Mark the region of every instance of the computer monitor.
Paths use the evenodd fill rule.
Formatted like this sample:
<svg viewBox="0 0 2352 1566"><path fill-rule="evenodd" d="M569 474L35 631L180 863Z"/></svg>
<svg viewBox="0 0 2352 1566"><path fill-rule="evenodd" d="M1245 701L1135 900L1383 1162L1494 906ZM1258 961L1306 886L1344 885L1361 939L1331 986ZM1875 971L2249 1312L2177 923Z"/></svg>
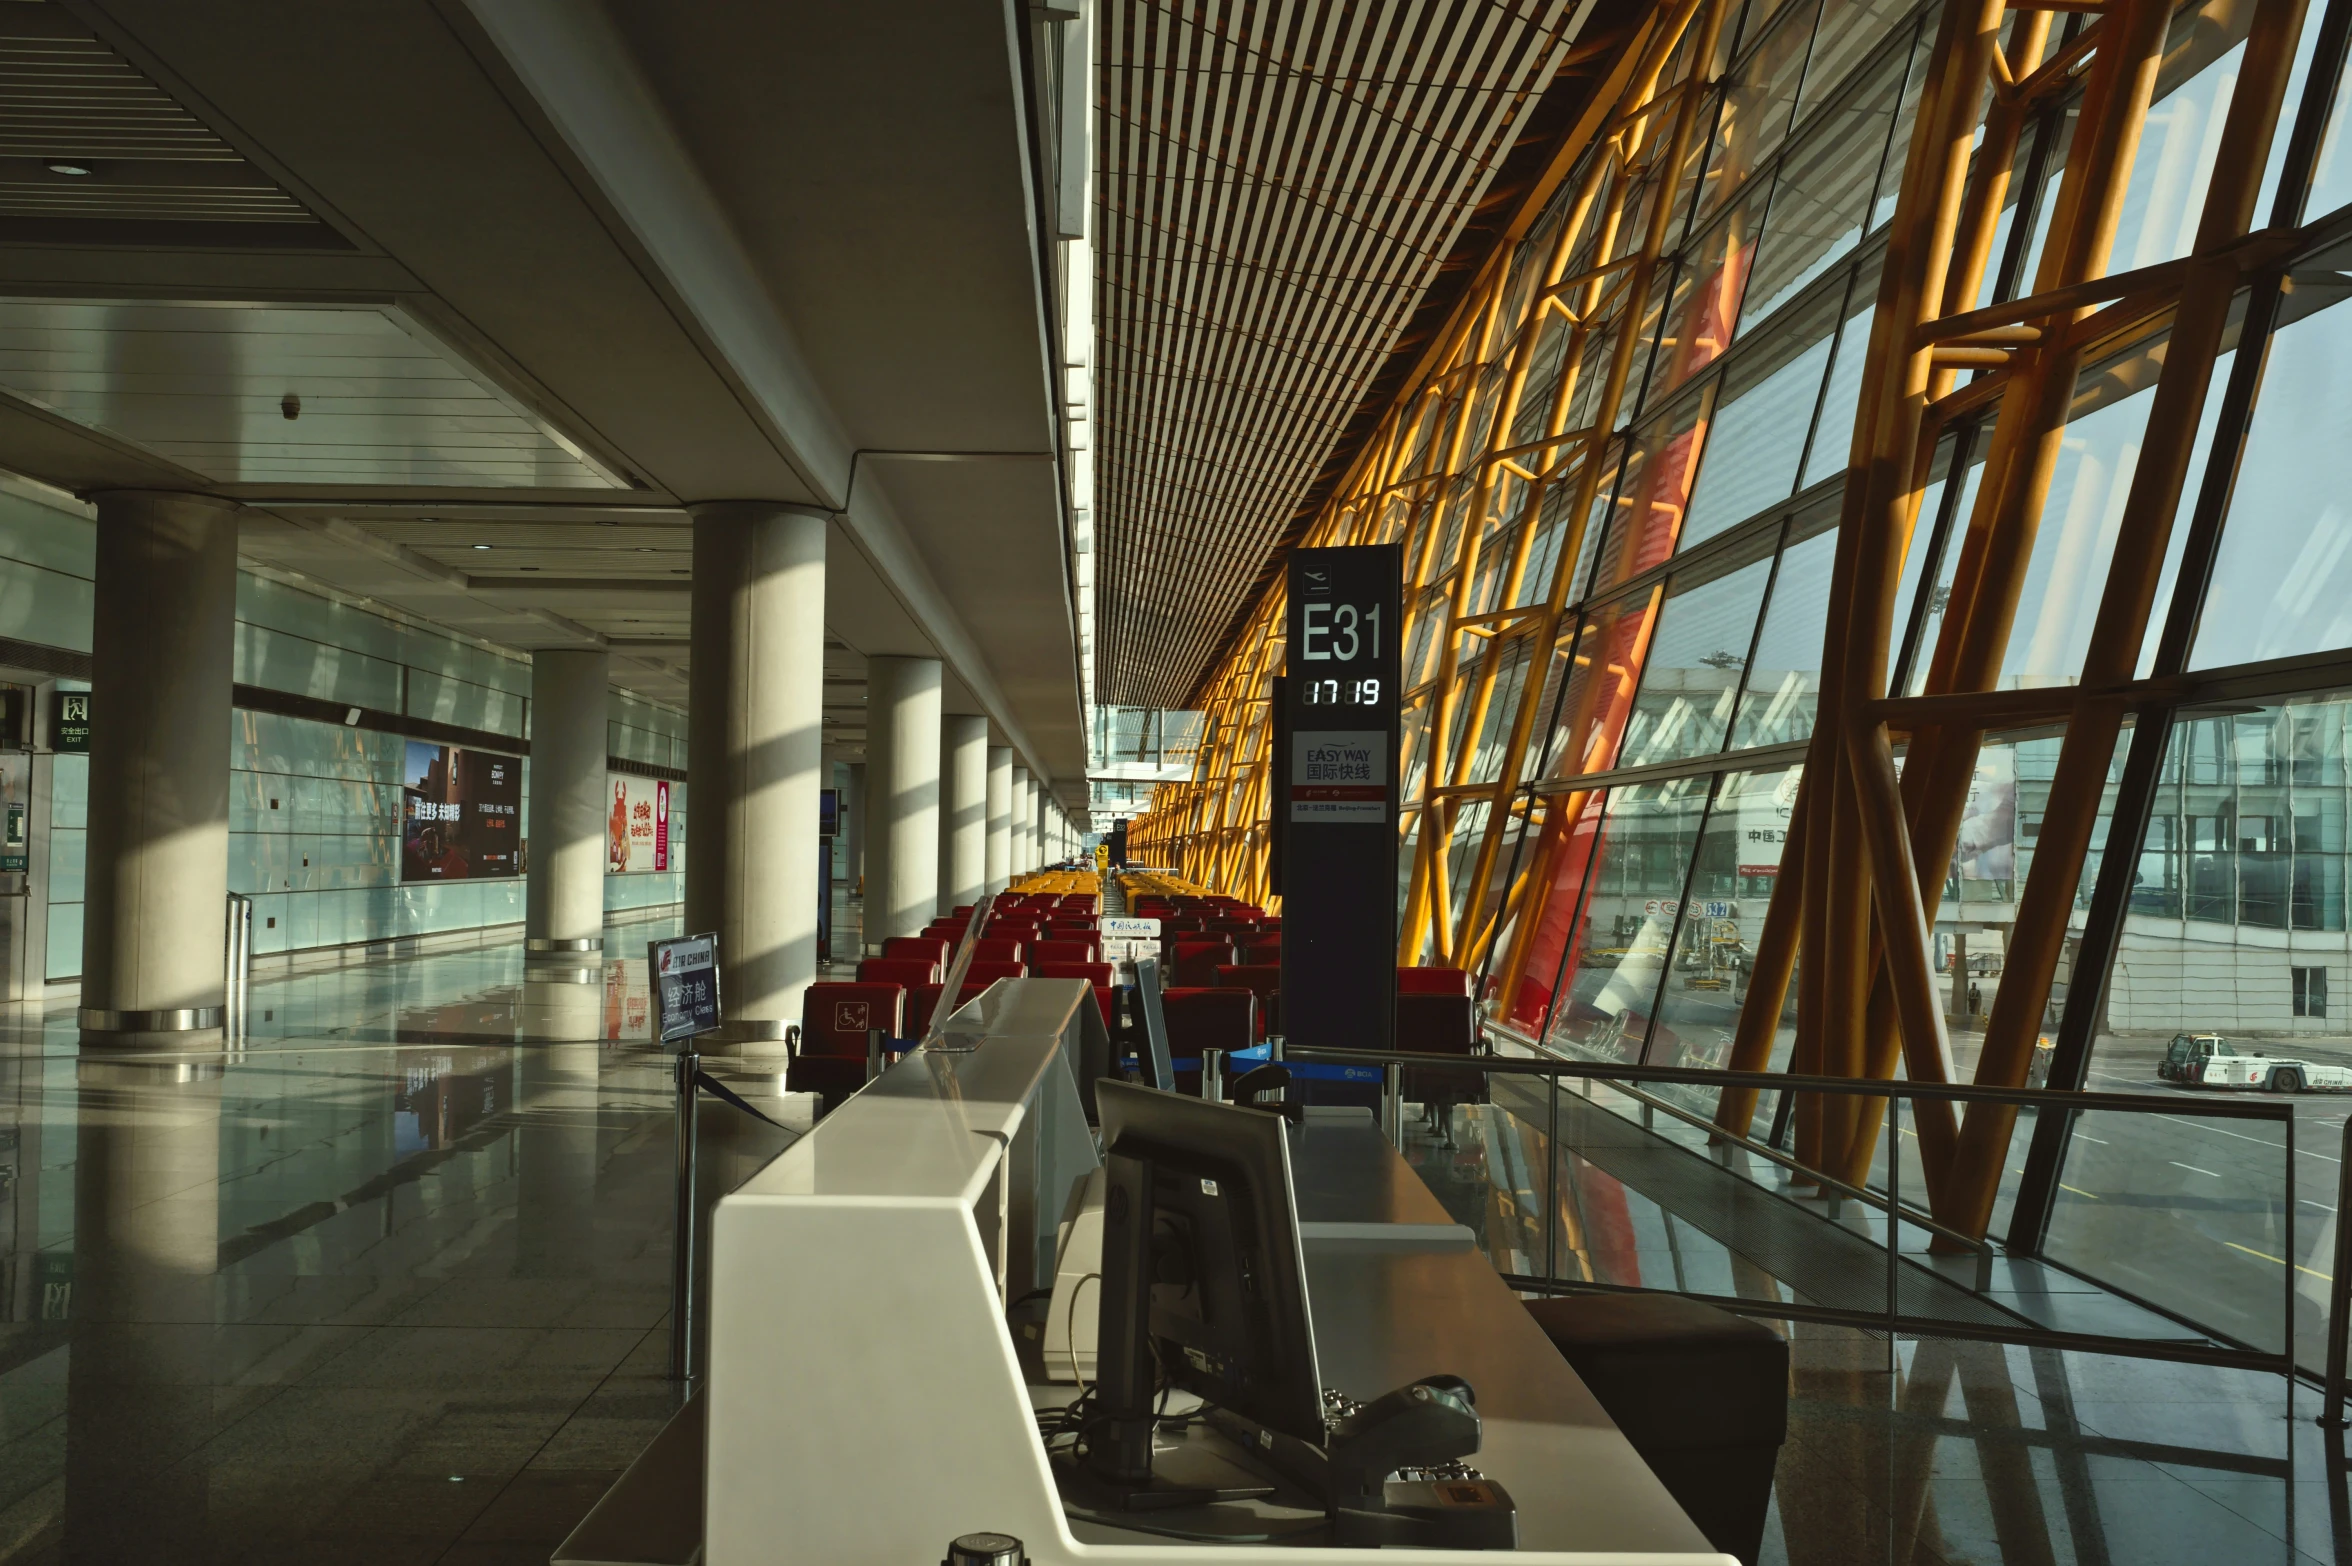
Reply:
<svg viewBox="0 0 2352 1566"><path fill-rule="evenodd" d="M1098 1406L1088 1424L1088 1464L1098 1479L1137 1487L1150 1481L1155 1404L1162 1381L1270 1429L1319 1446L1326 1429L1284 1118L1274 1114L1106 1080L1097 1087L1106 1160L1098 1340Z"/></svg>

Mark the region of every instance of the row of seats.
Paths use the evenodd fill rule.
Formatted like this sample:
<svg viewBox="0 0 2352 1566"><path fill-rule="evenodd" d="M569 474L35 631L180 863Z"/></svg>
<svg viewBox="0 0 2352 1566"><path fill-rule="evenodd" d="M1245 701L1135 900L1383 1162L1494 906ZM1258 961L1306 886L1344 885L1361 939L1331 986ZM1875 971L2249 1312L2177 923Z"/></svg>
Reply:
<svg viewBox="0 0 2352 1566"><path fill-rule="evenodd" d="M928 1022L944 987L934 980L872 979L862 973L858 982L812 984L806 996L800 1046L788 1085L823 1094L827 1110L863 1084L869 1030L880 1029L891 1040L912 1037ZM1261 994L1244 984L1181 986L1162 991L1162 1009L1171 1057L1180 1063L1176 1089L1197 1096L1200 1091L1200 1059L1207 1049L1233 1054L1265 1042L1275 989ZM1424 988L1399 989L1398 1048L1426 1053L1467 1054L1476 1047L1476 1026L1468 995L1468 976L1459 970L1402 969ZM1127 1051L1139 1054L1141 1041L1123 1027L1108 965L1096 964L1086 970L1037 975L1089 981L1113 1038L1125 1040ZM1477 1074L1416 1071L1416 1101L1459 1102L1476 1094ZM997 978L1019 974L968 975L957 1004L976 998Z"/></svg>

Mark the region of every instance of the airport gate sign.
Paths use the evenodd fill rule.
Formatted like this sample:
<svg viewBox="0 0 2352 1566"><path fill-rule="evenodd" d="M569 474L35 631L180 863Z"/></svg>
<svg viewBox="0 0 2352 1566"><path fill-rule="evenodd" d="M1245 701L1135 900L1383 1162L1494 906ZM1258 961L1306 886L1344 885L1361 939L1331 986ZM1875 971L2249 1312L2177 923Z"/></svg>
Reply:
<svg viewBox="0 0 2352 1566"><path fill-rule="evenodd" d="M673 940L649 943L649 959L656 1009L656 1037L662 1044L716 1030L720 1024L719 980L715 960L716 934L704 934Z"/></svg>
<svg viewBox="0 0 2352 1566"><path fill-rule="evenodd" d="M1271 822L1283 908L1282 993L1286 1038L1301 1046L1385 1050L1394 1041L1397 920L1399 694L1402 550L1396 545L1294 550L1288 564L1288 625L1283 676L1277 686L1275 817Z"/></svg>

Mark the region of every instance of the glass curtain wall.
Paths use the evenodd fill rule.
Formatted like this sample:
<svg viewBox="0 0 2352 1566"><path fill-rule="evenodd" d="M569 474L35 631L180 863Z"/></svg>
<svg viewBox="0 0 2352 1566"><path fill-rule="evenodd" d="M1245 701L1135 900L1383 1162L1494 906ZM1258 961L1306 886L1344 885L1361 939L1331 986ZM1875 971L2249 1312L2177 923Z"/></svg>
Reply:
<svg viewBox="0 0 2352 1566"><path fill-rule="evenodd" d="M1497 1036L1596 1058L1701 1065L1721 1060L1782 863L1820 690L1839 500L1853 449L1878 277L1936 13L1848 0L1747 1L1673 43L1650 100L1621 129L1695 98L1686 156L1669 168L1634 136L1594 150L1495 271L1437 373L1402 399L1311 542L1404 541L1414 678L1401 958L1473 969ZM2046 488L2028 515L2014 613L1982 689L2045 699L2049 716L1984 736L1945 873L1925 898L1954 1074L1964 1079L2012 969L2011 932L2039 862L2067 908L2055 980L2026 991L2035 1084L2156 1091L2186 1038L2262 1059L2266 1087L2293 1092L2352 1062L2352 781L2343 762L2352 710L2352 385L2352 165L2342 27L2318 4L2282 10L2204 0L2174 10L2122 198L2108 276L2199 255L2212 197L2245 184L2217 166L2260 25L2292 26L2293 70L2258 166L2254 225L2276 231L2223 288L2237 290L2218 343L2183 351L2175 311L2118 311L2073 370ZM2293 1237L2230 1222L2227 1149L2117 1148L2096 1126L2050 1117L2014 1145L1996 1228L2220 1332L2291 1284L2323 1298L2335 1168L2309 1157ZM1948 691L1984 517L2004 382L1991 365L1963 369L1923 443L1925 488L1903 556L1887 665L1896 697ZM2136 546L2124 531L2156 455L2186 463L2134 680L2098 695L2127 709L2120 740L2077 774L2098 787L2088 854L2045 850L2042 830L2094 628ZM2044 97L2018 139L1975 305L2034 293L2072 150L2080 87ZM1198 783L1162 792L1150 828L1207 866L1208 798L1235 795L1231 774L1205 766ZM1210 683L1217 722L1250 722L1278 600ZM2151 418L2168 376L2205 376L2187 441L2151 450ZM2346 1101L2307 1097L2304 1148L2329 1148ZM2081 48L2091 15L2061 12L2044 56ZM1664 203L1657 246L1642 252L1626 236ZM1793 982L1771 1061L1788 1059Z"/></svg>

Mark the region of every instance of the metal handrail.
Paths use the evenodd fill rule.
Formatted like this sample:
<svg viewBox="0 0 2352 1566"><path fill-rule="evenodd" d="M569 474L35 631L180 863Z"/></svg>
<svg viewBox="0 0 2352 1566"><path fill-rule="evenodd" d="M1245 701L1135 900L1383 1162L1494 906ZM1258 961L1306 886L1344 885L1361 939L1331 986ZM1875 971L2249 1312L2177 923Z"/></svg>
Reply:
<svg viewBox="0 0 2352 1566"><path fill-rule="evenodd" d="M1977 1252L1982 1259L1993 1254L1991 1242L1946 1225L1917 1204L1891 1198L1818 1170L1769 1145L1728 1130L1664 1098L1644 1092L1612 1077L1609 1085L1644 1104L1659 1109L1730 1144L1787 1169L1846 1198L1856 1200L1878 1211L1896 1213L1902 1220L1937 1237ZM1578 1071L1538 1072L1505 1069L1494 1065L1493 1074L1596 1077L1598 1073ZM1336 1061L1338 1056L1377 1053L1301 1049L1300 1058ZM1473 1069L1490 1069L1488 1064L1506 1061L1511 1057L1470 1056ZM1442 1055L1429 1058L1460 1064L1466 1057ZM1599 1064L1561 1061L1562 1066ZM1882 1091L1868 1096L1890 1097Z"/></svg>
<svg viewBox="0 0 2352 1566"><path fill-rule="evenodd" d="M1963 1243L1988 1260L1992 1251L1985 1241L1950 1229L1901 1200L1896 1145L1890 1141L1888 1196L1857 1189L1657 1097L1624 1086L1630 1082L1805 1092L1889 1100L1889 1128L1900 1127L1892 1106L1901 1101L1922 1099L2046 1108L2068 1113L2096 1110L2188 1118L2267 1121L2281 1124L2288 1185L2286 1196L2287 1250L2292 1254L2293 1177L2296 1116L2291 1102L2178 1099L2147 1094L2034 1089L1657 1066L1571 1059L1507 1031L1509 1041L1543 1051L1537 1056L1293 1047L1290 1058L1327 1063L1478 1071L1491 1075L1601 1081L1719 1136L1888 1213L1889 1284L1886 1323L1902 1321L1894 1305L1895 1227L1901 1222ZM2044 1329L1963 1333L2020 1342L2232 1365L2293 1375L2293 1268L2288 1268L2283 1348L2275 1355L2249 1346L2211 1351L2197 1346ZM2331 1294L2327 1421L2342 1425L2346 1373L2345 1294L2352 1285L2352 1225L2338 1231L2336 1272ZM2352 1120L2347 1121L2340 1211L2352 1212ZM2238 1341L2130 1294L2125 1296L2222 1344ZM1511 1277L1513 1287L1558 1288L1549 1262L1543 1279ZM1815 1309L1811 1317L1862 1320L1865 1313ZM1725 1308L1755 1309L1756 1301L1722 1299Z"/></svg>
<svg viewBox="0 0 2352 1566"><path fill-rule="evenodd" d="M1392 1060L1408 1066L1542 1076L1568 1076L1616 1081L1648 1081L1706 1087L1725 1086L1827 1093L1853 1096L2005 1103L2024 1107L2141 1112L2196 1118L2232 1118L2287 1122L2294 1118L2291 1103L2257 1100L2182 1100L2154 1095L2042 1089L2009 1089L1891 1079L1859 1079L1776 1072L1750 1072L1577 1060L1550 1054L1542 1058L1397 1050L1375 1051L1291 1046L1290 1057L1336 1063L1380 1065Z"/></svg>

